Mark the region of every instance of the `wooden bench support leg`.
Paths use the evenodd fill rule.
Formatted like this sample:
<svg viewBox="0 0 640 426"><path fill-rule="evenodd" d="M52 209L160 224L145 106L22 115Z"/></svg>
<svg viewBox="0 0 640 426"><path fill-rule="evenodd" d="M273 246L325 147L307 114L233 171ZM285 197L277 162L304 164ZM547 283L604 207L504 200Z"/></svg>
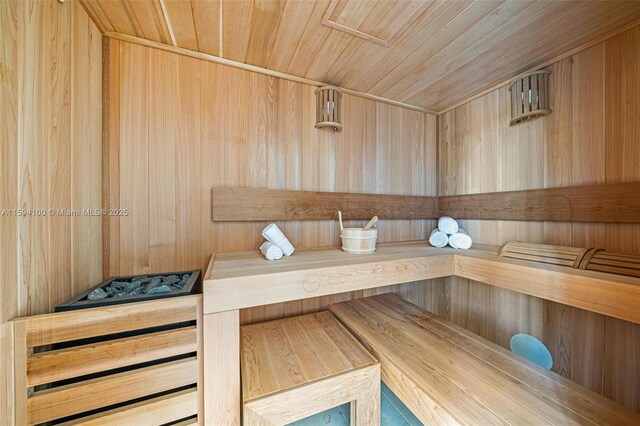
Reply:
<svg viewBox="0 0 640 426"><path fill-rule="evenodd" d="M463 423L454 417L446 411L424 391L416 384L412 378L406 375L385 358L381 358L382 372L382 379L391 390L424 425L453 425Z"/></svg>
<svg viewBox="0 0 640 426"><path fill-rule="evenodd" d="M277 426L267 420L266 418L255 412L250 409L245 408L243 412L243 424L249 426Z"/></svg>
<svg viewBox="0 0 640 426"><path fill-rule="evenodd" d="M380 365L376 366L378 370L377 374L373 373L368 381L367 385L363 386L362 391L357 399L351 402L351 414L350 425L366 426L367 425L380 425L380 370Z"/></svg>
<svg viewBox="0 0 640 426"><path fill-rule="evenodd" d="M240 354L240 335L239 310L204 315L204 412L204 424L215 426L221 425L240 426L241 401Z"/></svg>

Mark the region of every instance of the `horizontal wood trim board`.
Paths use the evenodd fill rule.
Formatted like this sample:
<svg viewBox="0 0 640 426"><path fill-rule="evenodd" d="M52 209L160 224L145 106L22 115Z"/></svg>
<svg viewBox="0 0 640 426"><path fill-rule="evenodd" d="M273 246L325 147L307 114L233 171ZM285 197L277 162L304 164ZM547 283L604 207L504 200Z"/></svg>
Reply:
<svg viewBox="0 0 640 426"><path fill-rule="evenodd" d="M27 399L27 410L28 424L37 424L111 405L196 383L198 378L198 371L196 357L143 368L85 381L37 392Z"/></svg>
<svg viewBox="0 0 640 426"><path fill-rule="evenodd" d="M430 219L446 215L461 219L577 222L616 223L640 223L640 182L606 184L488 193L438 197L303 191L239 188L213 188L212 193L212 220L217 221L330 220L337 219L337 211L342 210L345 220L368 219L375 215L383 219Z"/></svg>
<svg viewBox="0 0 640 426"><path fill-rule="evenodd" d="M284 270L266 274L262 271L240 276L224 278L215 278L205 283L203 304L205 314L209 314L245 308L342 293L449 276L455 274L454 257L451 253L434 256L424 256L424 250L414 255L396 259L383 256L375 257L369 254L365 263L339 264L327 267L327 263L320 263L311 268L304 268L299 265L291 264L291 270ZM324 255L327 251L321 251L319 255ZM249 266L245 271L251 271Z"/></svg>
<svg viewBox="0 0 640 426"><path fill-rule="evenodd" d="M197 414L197 392L195 388L190 389L173 393L137 403L128 405L104 412L65 423L60 426L80 425L85 426L111 426L115 425L124 426L136 424L160 424L167 423L185 418Z"/></svg>
<svg viewBox="0 0 640 426"><path fill-rule="evenodd" d="M382 219L426 219L438 217L437 197L392 195L279 190L239 188L214 188L212 199L212 217L214 221L262 221L285 220L324 220L337 219L338 210L343 211L343 218L348 220L361 219L369 219L375 215Z"/></svg>
<svg viewBox="0 0 640 426"><path fill-rule="evenodd" d="M625 223L640 223L640 182L621 183L540 189L438 197L439 214L463 219L578 222Z"/></svg>
<svg viewBox="0 0 640 426"><path fill-rule="evenodd" d="M131 337L57 350L38 353L28 358L27 365L28 386L33 386L118 368L197 351L196 327L192 326Z"/></svg>
<svg viewBox="0 0 640 426"><path fill-rule="evenodd" d="M25 323L26 331L27 347L34 347L134 330L193 320L197 319L197 307L200 295L163 299L132 304L107 306L95 308L26 317L15 320Z"/></svg>

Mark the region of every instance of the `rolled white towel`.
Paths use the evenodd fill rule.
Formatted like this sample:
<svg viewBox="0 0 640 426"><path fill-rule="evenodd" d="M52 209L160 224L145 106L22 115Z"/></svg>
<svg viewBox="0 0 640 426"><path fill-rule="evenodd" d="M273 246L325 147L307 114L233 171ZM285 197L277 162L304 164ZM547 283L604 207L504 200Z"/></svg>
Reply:
<svg viewBox="0 0 640 426"><path fill-rule="evenodd" d="M431 233L429 239L429 243L433 246L438 248L442 248L446 246L448 243L448 235L436 228Z"/></svg>
<svg viewBox="0 0 640 426"><path fill-rule="evenodd" d="M275 244L271 242L266 241L260 246L260 250L265 258L268 260L280 260L283 256L283 251Z"/></svg>
<svg viewBox="0 0 640 426"><path fill-rule="evenodd" d="M279 247L282 251L285 256L290 256L294 251L294 247L274 222L265 227L262 232L262 236L269 242L273 243Z"/></svg>
<svg viewBox="0 0 640 426"><path fill-rule="evenodd" d="M445 234L452 235L458 232L459 226L456 220L448 216L444 216L438 219L438 229Z"/></svg>
<svg viewBox="0 0 640 426"><path fill-rule="evenodd" d="M461 249L465 250L470 248L472 245L472 241L471 237L467 234L465 230L461 228L459 228L457 233L453 234L454 235L449 236L448 242L451 247L457 249Z"/></svg>

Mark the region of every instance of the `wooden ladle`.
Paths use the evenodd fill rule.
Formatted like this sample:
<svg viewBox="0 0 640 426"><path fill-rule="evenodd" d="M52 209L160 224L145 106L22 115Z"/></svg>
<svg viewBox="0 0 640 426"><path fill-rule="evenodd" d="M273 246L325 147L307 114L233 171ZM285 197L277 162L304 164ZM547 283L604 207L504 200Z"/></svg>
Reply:
<svg viewBox="0 0 640 426"><path fill-rule="evenodd" d="M375 225L378 221L379 220L377 216L374 216L366 225L363 229L364 230L368 230Z"/></svg>

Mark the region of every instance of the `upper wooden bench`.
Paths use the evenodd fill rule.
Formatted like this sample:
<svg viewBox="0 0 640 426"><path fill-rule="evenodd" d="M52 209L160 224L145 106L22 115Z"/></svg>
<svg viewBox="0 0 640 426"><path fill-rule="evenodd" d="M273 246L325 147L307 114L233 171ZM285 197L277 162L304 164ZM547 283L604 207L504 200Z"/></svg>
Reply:
<svg viewBox="0 0 640 426"><path fill-rule="evenodd" d="M578 270L571 268L497 256L499 247L476 244L469 250L439 249L431 247L424 241L378 243L376 253L368 255L346 254L336 247L319 249L297 250L293 256L272 262L265 261L259 252L213 254L203 285L204 301L204 313L208 314L289 301L449 276L458 276L640 324L640 278L630 277L594 271Z"/></svg>
<svg viewBox="0 0 640 426"><path fill-rule="evenodd" d="M557 374L539 367L490 342L432 314L425 311L393 294L385 294L331 305L329 309L381 362L383 380L415 414L424 424L599 424L640 425L640 415Z"/></svg>

